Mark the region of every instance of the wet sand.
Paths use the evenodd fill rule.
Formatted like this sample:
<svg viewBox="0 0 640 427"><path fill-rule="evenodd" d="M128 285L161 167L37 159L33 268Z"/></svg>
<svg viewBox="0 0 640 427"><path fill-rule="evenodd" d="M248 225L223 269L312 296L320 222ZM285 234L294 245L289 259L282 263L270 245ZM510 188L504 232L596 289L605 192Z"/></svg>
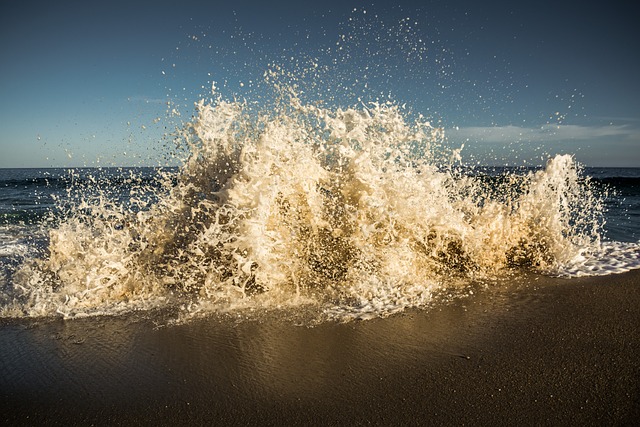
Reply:
<svg viewBox="0 0 640 427"><path fill-rule="evenodd" d="M640 271L613 276L567 280L530 277L520 285L484 290L471 297L425 310L413 310L386 318L340 324L326 323L310 328L272 317L238 323L222 318L204 319L181 325L158 328L148 315L45 321L0 321L0 424L5 425L491 425L631 425L640 423Z"/></svg>

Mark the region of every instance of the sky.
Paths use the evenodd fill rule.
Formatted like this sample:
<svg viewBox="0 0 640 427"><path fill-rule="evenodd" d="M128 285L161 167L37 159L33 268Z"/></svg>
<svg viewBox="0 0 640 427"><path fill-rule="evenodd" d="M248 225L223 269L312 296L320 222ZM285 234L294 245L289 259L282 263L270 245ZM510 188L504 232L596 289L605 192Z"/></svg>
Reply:
<svg viewBox="0 0 640 427"><path fill-rule="evenodd" d="M463 147L462 156L468 163L521 165L542 164L549 155L569 153L586 166L640 166L640 31L632 2L582 3L555 1L521 2L429 1L368 2L351 0L312 2L286 1L208 1L154 2L114 1L106 2L25 0L0 4L0 167L138 166L164 164L174 133L192 116L194 102L209 95L214 81L224 97L258 96L262 74L276 63L298 74L310 98L326 96L340 106L385 99L407 106L408 114L424 114L444 128L450 146ZM328 71L314 80L300 73L310 61L327 65Z"/></svg>

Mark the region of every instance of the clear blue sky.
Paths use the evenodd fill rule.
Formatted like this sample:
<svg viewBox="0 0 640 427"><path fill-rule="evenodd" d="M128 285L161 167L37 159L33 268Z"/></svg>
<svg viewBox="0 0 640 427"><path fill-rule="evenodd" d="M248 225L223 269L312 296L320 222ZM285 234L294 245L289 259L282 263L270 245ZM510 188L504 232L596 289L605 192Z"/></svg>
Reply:
<svg viewBox="0 0 640 427"><path fill-rule="evenodd" d="M0 8L0 167L30 167L161 164L163 134L193 113L193 104L217 81L225 94L242 93L275 61L289 66L313 57L335 66L315 88L322 94L333 86L351 87L354 97L392 96L399 104L407 103L411 109L442 122L452 146L466 145L462 155L472 162L499 164L540 163L547 154L574 153L580 162L595 166L640 166L640 29L632 2L608 2L597 5L558 1L512 2L399 1L393 6L362 1L273 2L241 1L228 2L42 1L3 2ZM167 101L183 115L167 119ZM341 99L337 101L355 104L357 99Z"/></svg>

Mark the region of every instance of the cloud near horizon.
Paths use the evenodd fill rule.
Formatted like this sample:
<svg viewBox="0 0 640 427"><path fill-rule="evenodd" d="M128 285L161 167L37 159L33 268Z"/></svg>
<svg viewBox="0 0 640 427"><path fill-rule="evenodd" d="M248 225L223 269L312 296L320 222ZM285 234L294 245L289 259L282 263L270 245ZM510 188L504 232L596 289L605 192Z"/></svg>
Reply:
<svg viewBox="0 0 640 427"><path fill-rule="evenodd" d="M135 96L131 96L127 97L127 101L130 102L140 102L148 104L157 104L166 105L167 103L167 99L150 97L142 95L133 95Z"/></svg>
<svg viewBox="0 0 640 427"><path fill-rule="evenodd" d="M623 139L640 140L640 129L627 125L590 126L572 125L559 125L547 124L536 128L513 126L515 125L480 127L465 127L446 129L445 133L450 141L463 142L470 141L474 142L497 143L530 142L584 141L601 139L607 137L618 140Z"/></svg>

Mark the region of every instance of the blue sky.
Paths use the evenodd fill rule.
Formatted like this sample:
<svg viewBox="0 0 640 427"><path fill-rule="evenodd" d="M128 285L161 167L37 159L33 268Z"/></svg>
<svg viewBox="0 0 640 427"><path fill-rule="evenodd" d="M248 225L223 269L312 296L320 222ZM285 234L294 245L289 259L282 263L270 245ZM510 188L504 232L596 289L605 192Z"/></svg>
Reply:
<svg viewBox="0 0 640 427"><path fill-rule="evenodd" d="M304 83L317 97L336 92L336 102L356 104L358 96L370 100L389 96L415 113L422 113L444 126L450 146L466 145L461 155L469 162L488 164L543 163L546 156L557 153L573 153L579 161L592 166L640 166L640 49L636 48L640 35L632 2L610 2L598 5L543 1L522 5L512 2L399 1L393 5L356 1L290 2L210 1L155 2L27 1L2 3L0 12L0 167L94 166L99 165L151 165L161 163L172 129L193 114L193 103L208 92L212 81L217 81L224 95L246 94L272 62L292 68L312 58L333 68L315 82ZM167 115L173 108L182 116Z"/></svg>

